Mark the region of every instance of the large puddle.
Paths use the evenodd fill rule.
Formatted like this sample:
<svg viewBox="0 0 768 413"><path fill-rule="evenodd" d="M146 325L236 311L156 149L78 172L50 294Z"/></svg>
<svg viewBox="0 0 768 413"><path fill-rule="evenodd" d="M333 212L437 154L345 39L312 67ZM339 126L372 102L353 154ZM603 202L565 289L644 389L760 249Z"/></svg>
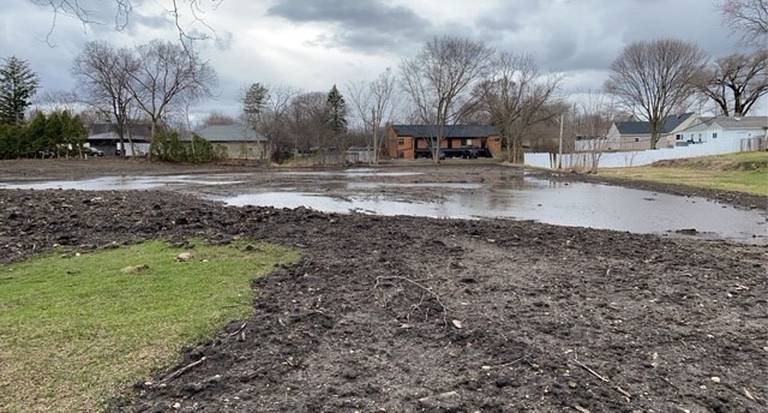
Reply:
<svg viewBox="0 0 768 413"><path fill-rule="evenodd" d="M530 220L559 225L578 226L644 233L674 234L678 231L695 229L698 237L728 239L752 243L768 244L768 228L765 211L739 209L701 198L679 196L598 184L556 182L529 176L499 176L474 182L430 182L431 177L409 171L383 171L368 169L351 169L343 171L299 172L131 177L106 177L74 181L55 181L12 183L0 183L0 188L107 190L163 189L187 192L232 205L272 206L290 208L305 207L327 212L347 213L354 212L381 215L406 215L445 218L480 219L485 218L508 218Z"/></svg>

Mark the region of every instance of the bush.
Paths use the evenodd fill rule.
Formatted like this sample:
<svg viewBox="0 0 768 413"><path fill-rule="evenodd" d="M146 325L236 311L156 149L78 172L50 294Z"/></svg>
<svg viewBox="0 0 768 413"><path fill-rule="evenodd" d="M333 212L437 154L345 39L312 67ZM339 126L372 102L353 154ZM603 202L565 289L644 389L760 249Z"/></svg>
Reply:
<svg viewBox="0 0 768 413"><path fill-rule="evenodd" d="M218 160L224 157L223 147L217 145L215 146L208 141L196 134L193 134L191 144L187 149L187 161L196 163L207 162Z"/></svg>
<svg viewBox="0 0 768 413"><path fill-rule="evenodd" d="M225 157L225 152L222 147L213 145L208 141L194 133L190 142L182 142L177 131L170 132L160 132L154 137L150 148L150 155L153 160L169 162L186 162L201 163L214 161Z"/></svg>
<svg viewBox="0 0 768 413"><path fill-rule="evenodd" d="M153 160L157 160L171 162L178 162L185 161L186 155L183 145L179 137L178 132L174 131L170 132L158 132L153 138L150 147L150 156Z"/></svg>

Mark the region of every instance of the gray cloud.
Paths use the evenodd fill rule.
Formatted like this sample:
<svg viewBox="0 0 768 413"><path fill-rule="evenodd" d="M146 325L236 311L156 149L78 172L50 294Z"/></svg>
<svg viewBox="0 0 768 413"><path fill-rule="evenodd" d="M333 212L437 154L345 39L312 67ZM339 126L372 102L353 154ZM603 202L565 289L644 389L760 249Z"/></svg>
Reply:
<svg viewBox="0 0 768 413"><path fill-rule="evenodd" d="M402 6L389 6L378 0L332 0L326 1L302 0L281 0L266 11L268 16L280 17L295 23L328 23L336 26L334 34L329 36L321 36L309 44L313 45L340 46L369 52L387 49L397 49L406 44L417 42L429 37L434 30L434 26L429 20L418 15L412 10Z"/></svg>
<svg viewBox="0 0 768 413"><path fill-rule="evenodd" d="M221 7L206 14L206 22L213 26L215 39L199 46L203 57L212 63L220 75L220 93L217 99L203 103L201 107L237 111L239 87L255 81L289 85L310 90L324 90L332 84L372 78L386 66L397 67L400 57L412 56L424 41L435 35L463 36L483 40L499 50L531 53L542 67L565 73L568 90L598 89L606 76L608 66L626 44L637 40L671 37L694 41L714 57L738 51L736 41L722 25L717 11L710 0L508 0L495 3L428 0L273 0L269 2L225 0ZM114 32L114 2L101 0L80 0L102 24L85 27L75 19L59 16L53 38L56 47L51 48L43 42L53 20L50 10L32 5L31 0L1 0L4 13L0 14L0 57L14 54L29 61L40 75L43 91L70 90L77 86L68 71L73 60L87 40L103 39L120 46L134 46L158 37L173 41L179 37L163 6L170 0L134 0L135 8L124 32ZM192 26L202 32L204 27Z"/></svg>

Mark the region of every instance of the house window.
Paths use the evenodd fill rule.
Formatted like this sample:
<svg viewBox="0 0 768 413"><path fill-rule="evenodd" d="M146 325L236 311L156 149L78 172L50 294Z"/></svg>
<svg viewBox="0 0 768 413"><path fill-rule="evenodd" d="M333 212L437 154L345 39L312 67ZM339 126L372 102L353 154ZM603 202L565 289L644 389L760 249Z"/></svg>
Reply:
<svg viewBox="0 0 768 413"><path fill-rule="evenodd" d="M717 133L712 133L712 138L715 139L719 136L718 135Z"/></svg>
<svg viewBox="0 0 768 413"><path fill-rule="evenodd" d="M404 145L405 143L404 139L400 138L399 140L398 138L398 145Z"/></svg>
<svg viewBox="0 0 768 413"><path fill-rule="evenodd" d="M680 140L684 139L683 138L681 134L677 134L676 136L676 140L680 141Z"/></svg>
<svg viewBox="0 0 768 413"><path fill-rule="evenodd" d="M634 140L635 142L639 142L639 138L635 138Z"/></svg>

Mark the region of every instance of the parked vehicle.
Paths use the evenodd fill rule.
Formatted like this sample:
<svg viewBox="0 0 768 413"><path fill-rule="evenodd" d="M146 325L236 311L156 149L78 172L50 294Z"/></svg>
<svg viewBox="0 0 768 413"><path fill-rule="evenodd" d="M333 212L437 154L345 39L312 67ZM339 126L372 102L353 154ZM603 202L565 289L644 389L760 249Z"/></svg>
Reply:
<svg viewBox="0 0 768 413"><path fill-rule="evenodd" d="M87 156L101 157L104 156L104 152L101 150L94 148L89 147L85 147L84 150L84 154Z"/></svg>

